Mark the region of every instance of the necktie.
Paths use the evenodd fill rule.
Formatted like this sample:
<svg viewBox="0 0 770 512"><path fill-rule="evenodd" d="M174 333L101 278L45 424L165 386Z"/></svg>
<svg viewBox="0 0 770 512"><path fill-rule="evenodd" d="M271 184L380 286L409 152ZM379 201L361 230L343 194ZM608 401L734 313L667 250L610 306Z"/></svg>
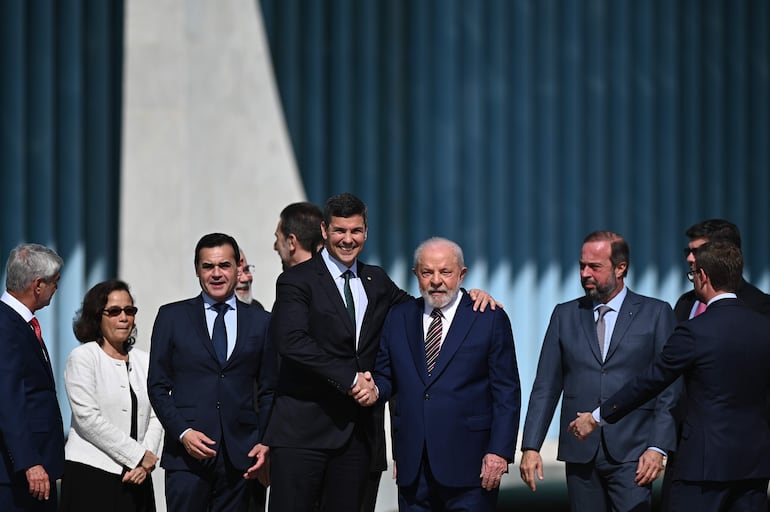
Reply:
<svg viewBox="0 0 770 512"><path fill-rule="evenodd" d="M48 359L47 352L46 352L43 340L42 335L41 327L37 318L33 317L29 322L29 323L33 329L36 336L40 345L41 349L46 360Z"/></svg>
<svg viewBox="0 0 770 512"><path fill-rule="evenodd" d="M224 319L225 313L230 307L225 303L216 303L213 307L217 312L217 316L214 322L212 333L212 343L220 363L225 363L227 359L227 333Z"/></svg>
<svg viewBox="0 0 770 512"><path fill-rule="evenodd" d="M346 270L342 275L345 281L344 286L344 293L347 311L351 321L354 327L356 326L356 322L355 305L353 299L352 291L350 285L350 279L355 277L351 270Z"/></svg>
<svg viewBox="0 0 770 512"><path fill-rule="evenodd" d="M425 341L425 348L428 374L433 371L440 349L440 343L442 332L442 314L439 308L434 308L431 314L432 320L429 326Z"/></svg>
<svg viewBox="0 0 770 512"><path fill-rule="evenodd" d="M596 322L596 326L597 336L599 344L600 352L603 357L605 345L605 333L606 329L605 316L608 312L613 310L608 306L602 305L598 307L598 317Z"/></svg>
<svg viewBox="0 0 770 512"><path fill-rule="evenodd" d="M701 314L706 311L707 306L708 305L704 303L699 301L699 302L693 314L693 318Z"/></svg>

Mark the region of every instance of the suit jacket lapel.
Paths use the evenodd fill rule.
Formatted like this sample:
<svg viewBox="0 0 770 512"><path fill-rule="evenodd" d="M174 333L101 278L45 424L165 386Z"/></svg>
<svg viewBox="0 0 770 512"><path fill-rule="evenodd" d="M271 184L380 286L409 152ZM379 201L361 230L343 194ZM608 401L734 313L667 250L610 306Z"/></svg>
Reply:
<svg viewBox="0 0 770 512"><path fill-rule="evenodd" d="M211 356L214 360L218 362L218 358L213 346L206 321L205 310L205 305L201 294L187 301L187 310L191 325L197 334L196 338L201 341L203 347Z"/></svg>
<svg viewBox="0 0 770 512"><path fill-rule="evenodd" d="M578 313L580 317L580 323L584 331L584 337L587 342L592 353L596 359L600 364L604 361L600 352L596 330L596 324L594 316L593 304L591 300L585 297L584 298L579 299L578 308Z"/></svg>
<svg viewBox="0 0 770 512"><path fill-rule="evenodd" d="M425 335L423 325L424 299L420 298L414 302L415 306L408 315L406 319L407 330L407 343L411 352L416 371L424 385L428 384L427 367L427 363L425 353Z"/></svg>
<svg viewBox="0 0 770 512"><path fill-rule="evenodd" d="M338 288L323 259L320 252L313 257L316 264L316 269L321 287L324 291L330 304L334 306L337 317L340 318L348 330L353 333L355 339L355 327L350 320L346 307Z"/></svg>
<svg viewBox="0 0 770 512"><path fill-rule="evenodd" d="M639 296L629 290L618 313L607 354L607 360L613 355L620 343L624 338L626 332L639 311L640 305Z"/></svg>

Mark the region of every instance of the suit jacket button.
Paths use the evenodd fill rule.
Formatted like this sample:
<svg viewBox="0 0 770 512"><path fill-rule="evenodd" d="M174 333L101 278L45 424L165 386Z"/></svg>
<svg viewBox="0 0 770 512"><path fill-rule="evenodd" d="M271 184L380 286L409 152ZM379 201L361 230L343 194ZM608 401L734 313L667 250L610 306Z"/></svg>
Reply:
<svg viewBox="0 0 770 512"><path fill-rule="evenodd" d="M431 399L430 398L430 395L427 393L424 394L424 399L427 400Z"/></svg>

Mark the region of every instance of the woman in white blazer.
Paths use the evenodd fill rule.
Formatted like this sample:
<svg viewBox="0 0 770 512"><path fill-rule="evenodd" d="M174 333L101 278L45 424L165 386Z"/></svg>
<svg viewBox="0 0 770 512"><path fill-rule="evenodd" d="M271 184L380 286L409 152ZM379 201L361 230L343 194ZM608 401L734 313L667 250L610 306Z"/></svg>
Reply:
<svg viewBox="0 0 770 512"><path fill-rule="evenodd" d="M61 511L121 511L132 512L155 511L155 506L150 473L155 467L163 429L149 402L146 385L149 357L147 353L133 347L136 330L134 321L137 311L127 284L118 280L110 280L96 285L87 292L73 324L74 335L82 344L73 350L68 359L65 370L65 386L72 413L71 426L65 448L65 466L61 492Z"/></svg>

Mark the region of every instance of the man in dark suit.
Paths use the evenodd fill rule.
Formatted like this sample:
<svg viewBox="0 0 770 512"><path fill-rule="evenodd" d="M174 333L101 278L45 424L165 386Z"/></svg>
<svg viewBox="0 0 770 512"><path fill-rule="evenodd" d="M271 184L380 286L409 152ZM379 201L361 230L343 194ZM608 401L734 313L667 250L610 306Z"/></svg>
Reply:
<svg viewBox="0 0 770 512"><path fill-rule="evenodd" d="M723 219L711 219L693 225L685 232L690 241L685 249L686 260L692 271L695 265L694 250L709 241L726 241L732 243L740 249L741 245L741 238L740 233L736 225ZM770 295L764 293L741 277L741 282L736 292L737 298L753 309L766 316L770 317ZM694 289L682 294L676 303L674 310L677 320L681 322L694 317L705 309L701 302L697 300Z"/></svg>
<svg viewBox="0 0 770 512"><path fill-rule="evenodd" d="M491 512L495 510L500 481L514 457L520 413L520 389L513 337L509 319L501 309L484 314L472 310L472 300L460 288L466 269L461 248L452 241L433 237L420 245L416 251L413 271L418 280L422 299L407 302L393 307L385 321L374 377L380 403L396 398L392 414L394 455L398 465L399 511L406 512L466 510ZM374 397L364 394L362 405L373 403Z"/></svg>
<svg viewBox="0 0 770 512"><path fill-rule="evenodd" d="M273 247L281 259L283 271L309 259L323 247L323 241L321 230L323 215L319 207L309 202L297 202L287 205L281 212L275 232L275 239Z"/></svg>
<svg viewBox="0 0 770 512"><path fill-rule="evenodd" d="M382 404L367 409L359 406L351 396L364 392L375 393L371 376L384 320L390 306L412 299L394 284L382 268L365 264L357 259L364 246L367 234L366 205L349 192L330 197L326 203L321 228L325 247L310 259L287 269L278 278L271 327L280 357L280 368L274 407L263 442L271 448L271 487L269 505L270 512L307 511L318 505L322 512L359 512L367 482L371 474L379 474L387 468ZM489 295L479 294L482 310Z"/></svg>
<svg viewBox="0 0 770 512"><path fill-rule="evenodd" d="M711 219L694 224L686 231L686 235L689 239L688 245L684 251L687 263L691 271L695 269L695 250L708 241L724 241L732 244L741 249L741 238L740 233L736 225L726 220L720 219ZM766 316L770 317L770 295L764 293L752 284L741 277L741 282L736 292L737 298L751 308ZM705 304L698 300L694 290L689 290L679 297L675 305L674 312L678 322L685 321L694 317L705 311ZM661 508L664 512L669 510L669 501L672 482L677 460L677 454L675 450L669 454L663 479L661 494ZM676 421L677 433L681 432L682 424L685 414L686 399L684 389L682 395L672 413Z"/></svg>
<svg viewBox="0 0 770 512"><path fill-rule="evenodd" d="M277 359L268 336L269 314L260 309L236 300L234 293L239 250L236 241L227 234L215 233L203 236L195 248L195 269L203 292L197 297L161 306L152 332L148 386L150 400L166 432L161 464L166 469L166 500L169 511L245 511L247 507L245 478L258 478L267 483L265 463L269 450L261 441L272 404ZM255 413L253 396L255 381L259 390L259 414Z"/></svg>
<svg viewBox="0 0 770 512"><path fill-rule="evenodd" d="M661 350L675 323L673 311L666 302L632 293L624 284L630 258L628 245L620 235L605 230L589 234L584 240L580 260L580 277L586 296L555 307L544 340L524 426L522 445L521 477L532 490L536 490L536 480L544 478L542 460L539 453L559 398L563 394L557 459L566 462L567 487L572 511L643 511L651 508L651 485L661 472L664 454L675 447L674 423L669 411L676 398L676 388L669 389L656 400L649 402L623 421L606 427L588 443L580 443L566 428L577 412L593 406L643 370Z"/></svg>
<svg viewBox="0 0 770 512"><path fill-rule="evenodd" d="M691 271L697 299L709 305L704 313L678 326L652 365L606 400L592 413L583 413L569 426L578 438L586 438L601 422L614 423L634 411L679 377L683 377L687 393L686 415L679 445L677 463L674 469L669 510L676 511L767 511L767 488L770 477L770 415L766 404L770 389L770 320L742 303L735 295L742 282L742 256L739 248L729 242L713 241L696 248L695 268Z"/></svg>
<svg viewBox="0 0 770 512"><path fill-rule="evenodd" d="M64 463L64 437L62 420L57 400L53 373L38 321L33 314L49 304L57 288L63 261L52 249L36 244L21 244L11 251L6 267L6 290L0 298L0 454L0 511L57 511L56 480L62 476Z"/></svg>

